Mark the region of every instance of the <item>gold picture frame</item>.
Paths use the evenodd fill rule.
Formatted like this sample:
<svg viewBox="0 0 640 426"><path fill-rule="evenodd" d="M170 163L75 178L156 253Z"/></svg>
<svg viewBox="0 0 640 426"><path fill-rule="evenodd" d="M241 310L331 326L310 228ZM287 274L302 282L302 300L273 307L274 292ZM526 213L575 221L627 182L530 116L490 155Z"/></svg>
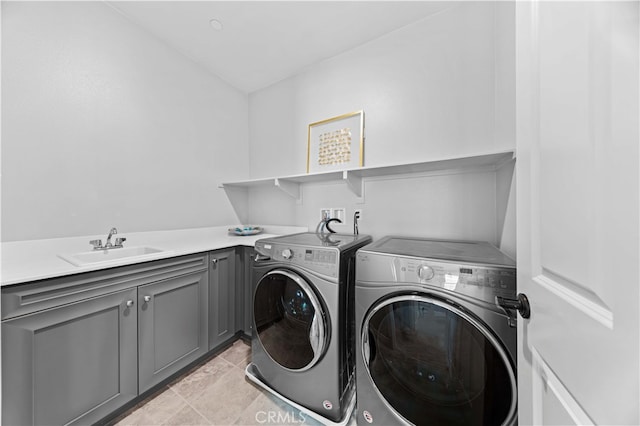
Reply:
<svg viewBox="0 0 640 426"><path fill-rule="evenodd" d="M311 173L349 169L363 166L364 152L364 112L360 110L330 118L309 124L308 129L307 173Z"/></svg>

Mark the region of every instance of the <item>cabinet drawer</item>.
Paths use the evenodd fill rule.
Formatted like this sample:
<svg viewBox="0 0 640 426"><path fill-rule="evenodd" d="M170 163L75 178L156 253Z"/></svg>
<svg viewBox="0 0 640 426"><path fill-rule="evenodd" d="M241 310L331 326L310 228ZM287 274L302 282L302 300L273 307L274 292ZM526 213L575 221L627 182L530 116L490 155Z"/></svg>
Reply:
<svg viewBox="0 0 640 426"><path fill-rule="evenodd" d="M2 288L2 320L15 317L113 292L130 288L175 276L207 269L207 254L197 254L103 270L6 287Z"/></svg>

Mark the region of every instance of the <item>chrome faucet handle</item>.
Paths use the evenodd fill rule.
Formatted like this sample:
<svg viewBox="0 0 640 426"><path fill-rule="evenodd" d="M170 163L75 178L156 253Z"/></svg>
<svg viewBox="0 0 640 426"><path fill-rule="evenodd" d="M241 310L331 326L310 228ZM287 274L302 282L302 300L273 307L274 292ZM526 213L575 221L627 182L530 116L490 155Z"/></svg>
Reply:
<svg viewBox="0 0 640 426"><path fill-rule="evenodd" d="M120 238L116 238L114 247L123 247L123 242L126 241L126 237L118 237Z"/></svg>
<svg viewBox="0 0 640 426"><path fill-rule="evenodd" d="M117 234L117 230L114 226L109 232L105 243L104 248L112 248L113 246L113 244L111 242L112 235Z"/></svg>
<svg viewBox="0 0 640 426"><path fill-rule="evenodd" d="M98 240L92 240L89 242L93 247L94 250L99 250L103 248L101 239L96 239Z"/></svg>

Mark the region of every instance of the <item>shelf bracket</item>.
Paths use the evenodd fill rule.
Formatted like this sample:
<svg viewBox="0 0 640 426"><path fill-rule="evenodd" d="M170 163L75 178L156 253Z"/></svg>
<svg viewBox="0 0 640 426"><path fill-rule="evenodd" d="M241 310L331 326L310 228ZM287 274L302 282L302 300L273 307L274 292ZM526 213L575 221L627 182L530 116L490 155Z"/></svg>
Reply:
<svg viewBox="0 0 640 426"><path fill-rule="evenodd" d="M228 199L238 218L241 223L247 223L248 219L249 205L249 193L248 188L244 187L238 187L223 185L218 186L224 190Z"/></svg>
<svg viewBox="0 0 640 426"><path fill-rule="evenodd" d="M297 204L301 204L301 198L300 185L299 183L283 180L279 178L274 178L274 185L290 196L296 200Z"/></svg>
<svg viewBox="0 0 640 426"><path fill-rule="evenodd" d="M357 203L364 203L364 184L362 176L357 176L355 173L344 170L342 179L347 185L351 192L355 194L358 198Z"/></svg>

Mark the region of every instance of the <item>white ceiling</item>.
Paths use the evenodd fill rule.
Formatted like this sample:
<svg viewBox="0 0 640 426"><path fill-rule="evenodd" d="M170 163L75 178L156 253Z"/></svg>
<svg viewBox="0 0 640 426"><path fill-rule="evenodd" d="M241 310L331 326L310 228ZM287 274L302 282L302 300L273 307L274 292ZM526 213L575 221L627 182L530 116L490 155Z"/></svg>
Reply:
<svg viewBox="0 0 640 426"><path fill-rule="evenodd" d="M247 93L258 90L297 73L314 64L443 10L451 4L446 2L420 1L108 1L109 5L154 35L232 85ZM224 25L221 31L214 30L209 22L215 18Z"/></svg>

